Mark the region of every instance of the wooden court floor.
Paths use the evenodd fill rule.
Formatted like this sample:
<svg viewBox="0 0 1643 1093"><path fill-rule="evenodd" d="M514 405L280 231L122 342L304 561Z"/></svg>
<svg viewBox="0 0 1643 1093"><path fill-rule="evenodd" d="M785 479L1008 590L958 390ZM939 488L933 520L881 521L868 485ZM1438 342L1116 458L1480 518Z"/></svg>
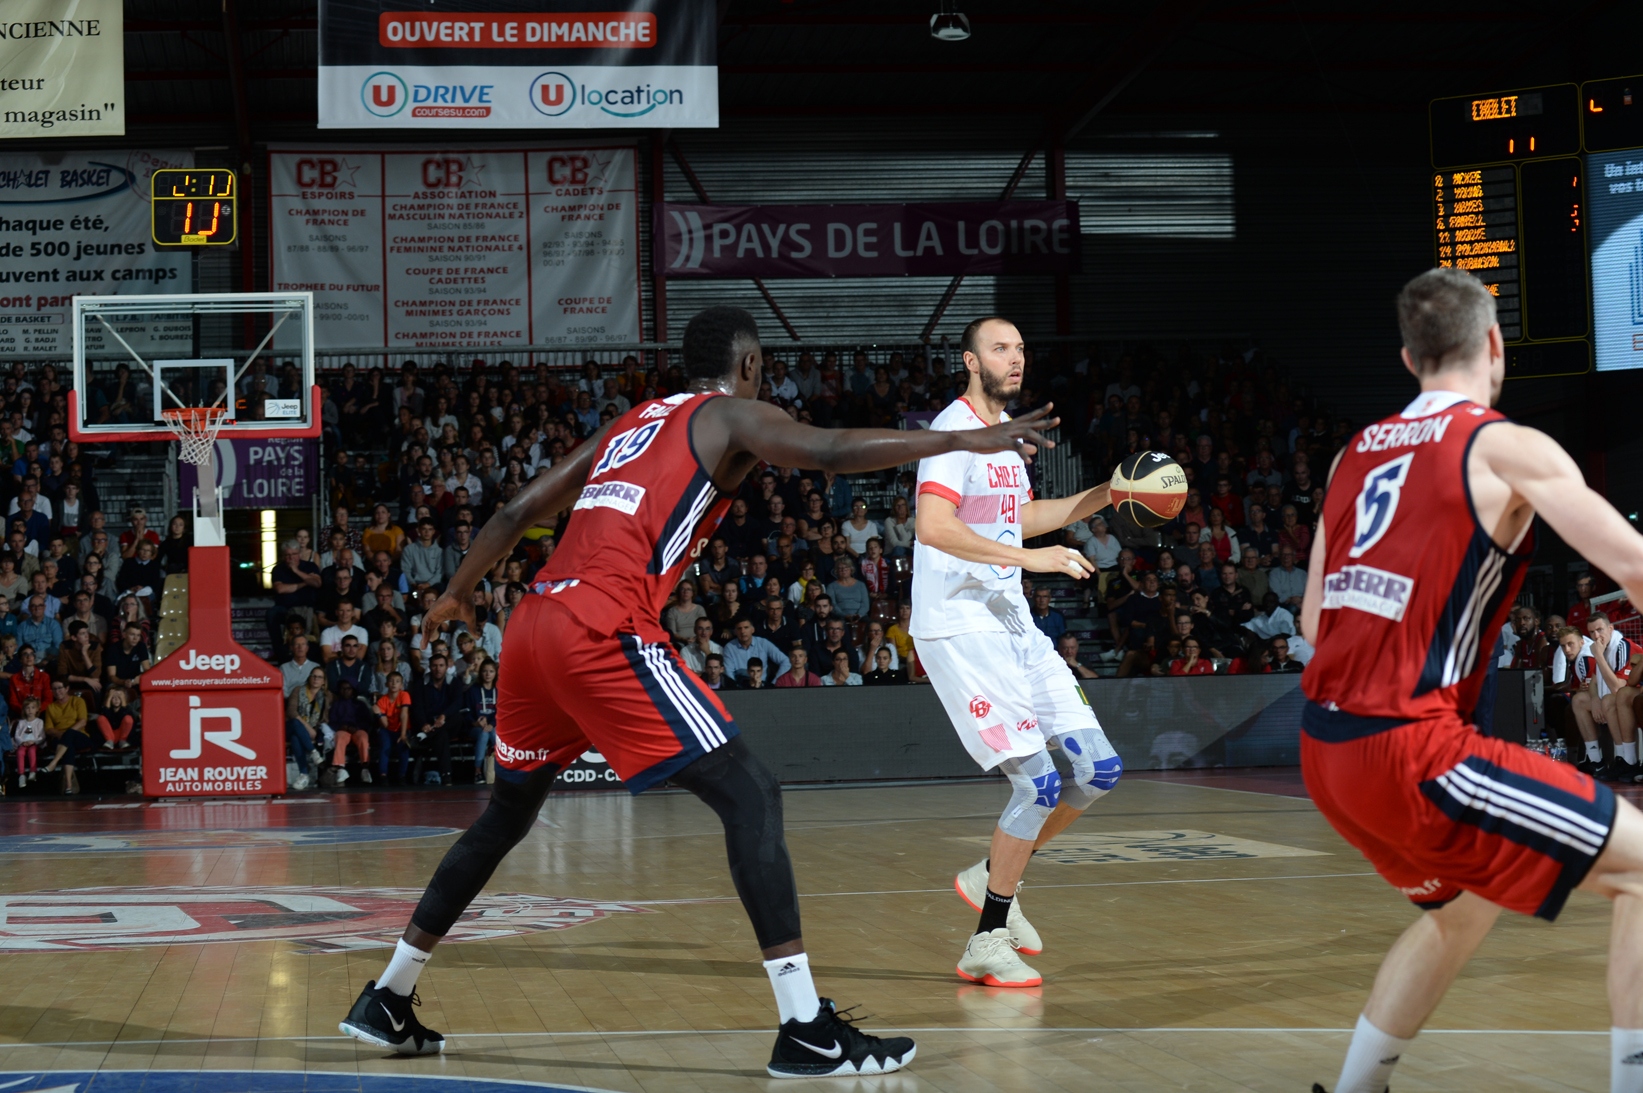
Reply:
<svg viewBox="0 0 1643 1093"><path fill-rule="evenodd" d="M416 895L445 848L483 806L478 793L355 793L278 802L193 805L7 800L0 814L0 1077L56 1071L283 1071L483 1078L649 1093L806 1089L882 1091L1307 1090L1315 1079L1330 1085L1380 956L1415 912L1324 824L1289 771L1129 777L1029 870L1022 905L1046 938L1043 988L1015 992L963 984L952 969L975 919L950 888L954 871L978 859L1006 794L998 783L790 790L785 802L811 957L820 991L870 1014L868 1028L909 1030L921 1051L907 1072L882 1078L773 1083L764 1073L774 1021L769 987L725 869L720 831L713 815L685 794L556 796L531 835L501 867L461 939L442 946L420 984L423 1020L451 1038L443 1058L392 1058L338 1036L335 1025L364 983L378 973ZM1607 1089L1606 903L1577 893L1559 924L1504 919L1396 1073L1398 1092ZM18 1088L52 1087L49 1073Z"/></svg>

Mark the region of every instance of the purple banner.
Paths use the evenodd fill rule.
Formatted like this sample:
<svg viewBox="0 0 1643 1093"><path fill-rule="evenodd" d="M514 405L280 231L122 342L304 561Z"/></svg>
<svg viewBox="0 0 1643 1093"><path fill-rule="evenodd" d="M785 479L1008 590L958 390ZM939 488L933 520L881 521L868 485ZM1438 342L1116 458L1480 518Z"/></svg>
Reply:
<svg viewBox="0 0 1643 1093"><path fill-rule="evenodd" d="M668 277L745 278L923 276L1068 273L1079 270L1080 244L1077 202L1065 201L1015 201L1009 202L848 205L657 205L654 212L655 272Z"/></svg>
<svg viewBox="0 0 1643 1093"><path fill-rule="evenodd" d="M263 440L219 439L216 444L215 458L218 482L225 508L307 508L318 485L318 440L277 438ZM179 504L185 511L189 509L198 480L198 467L182 461L179 465Z"/></svg>

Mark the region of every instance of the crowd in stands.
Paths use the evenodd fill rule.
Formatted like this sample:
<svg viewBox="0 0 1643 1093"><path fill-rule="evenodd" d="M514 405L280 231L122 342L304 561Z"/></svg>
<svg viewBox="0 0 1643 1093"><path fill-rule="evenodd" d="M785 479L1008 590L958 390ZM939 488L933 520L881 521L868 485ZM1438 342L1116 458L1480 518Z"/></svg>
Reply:
<svg viewBox="0 0 1643 1093"><path fill-rule="evenodd" d="M0 503L7 514L4 542L0 547L0 707L0 792L47 782L66 794L79 791L78 768L92 752L121 753L136 748L141 736L141 703L136 681L151 662L151 636L165 577L186 571L191 535L185 518L172 519L162 530L152 527L143 508L110 516L102 510L96 484L96 457L67 436L66 377L51 363L32 370L15 361L0 380Z"/></svg>

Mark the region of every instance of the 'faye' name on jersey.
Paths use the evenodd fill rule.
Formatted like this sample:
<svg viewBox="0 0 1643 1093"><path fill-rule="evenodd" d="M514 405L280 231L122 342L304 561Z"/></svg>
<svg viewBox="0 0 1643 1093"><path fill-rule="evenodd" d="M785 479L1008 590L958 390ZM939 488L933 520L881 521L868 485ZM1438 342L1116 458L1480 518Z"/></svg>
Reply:
<svg viewBox="0 0 1643 1093"><path fill-rule="evenodd" d="M1390 448L1413 446L1430 442L1441 442L1452 420L1452 415L1445 415L1440 418L1428 418L1416 421L1373 425L1366 428L1355 450L1359 452L1380 451Z"/></svg>

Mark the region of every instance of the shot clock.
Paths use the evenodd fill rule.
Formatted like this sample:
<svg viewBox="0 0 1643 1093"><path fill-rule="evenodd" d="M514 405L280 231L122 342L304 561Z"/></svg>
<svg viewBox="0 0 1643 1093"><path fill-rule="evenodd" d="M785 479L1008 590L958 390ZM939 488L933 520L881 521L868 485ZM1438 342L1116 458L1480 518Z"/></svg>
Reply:
<svg viewBox="0 0 1643 1093"><path fill-rule="evenodd" d="M233 170L218 168L198 169L158 169L151 175L151 232L154 243L160 246L220 246L232 244L237 240L238 184Z"/></svg>

